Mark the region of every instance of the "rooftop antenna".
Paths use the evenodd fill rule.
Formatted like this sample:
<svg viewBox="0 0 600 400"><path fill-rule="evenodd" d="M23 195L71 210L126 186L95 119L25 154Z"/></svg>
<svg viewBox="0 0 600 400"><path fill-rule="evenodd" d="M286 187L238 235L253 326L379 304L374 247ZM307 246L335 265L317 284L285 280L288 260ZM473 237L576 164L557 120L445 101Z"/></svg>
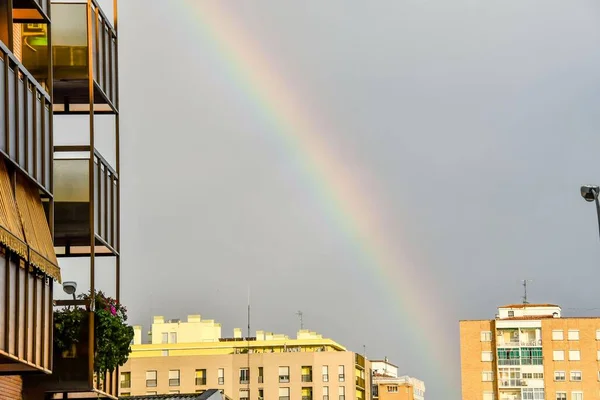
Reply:
<svg viewBox="0 0 600 400"><path fill-rule="evenodd" d="M523 301L523 304L529 304L527 297L527 283L530 282L530 283L534 281L532 280L522 280L522 284L524 289L524 296L522 297Z"/></svg>
<svg viewBox="0 0 600 400"><path fill-rule="evenodd" d="M304 329L303 318L303 313L302 311L298 311L296 314L298 317L299 315L300 323L300 329L302 330Z"/></svg>

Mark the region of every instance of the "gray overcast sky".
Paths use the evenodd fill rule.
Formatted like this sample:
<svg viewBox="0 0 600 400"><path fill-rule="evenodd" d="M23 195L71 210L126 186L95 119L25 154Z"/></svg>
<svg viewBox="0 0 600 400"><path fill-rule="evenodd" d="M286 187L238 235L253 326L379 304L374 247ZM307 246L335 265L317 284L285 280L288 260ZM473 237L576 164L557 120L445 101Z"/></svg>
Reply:
<svg viewBox="0 0 600 400"><path fill-rule="evenodd" d="M195 312L224 323L224 333L245 325L247 286L252 285L253 328L294 334L299 325L295 311L304 311L305 325L359 352L365 344L369 358L389 357L403 372L425 380L429 399L460 399L458 319L493 318L497 304L520 301L520 279L533 279L529 300L562 304L567 314L596 312L573 310L600 307L596 296L600 249L593 207L578 197L580 183L600 183L598 159L600 144L600 4L591 0L485 0L301 1L124 0L120 2L121 49L123 245L124 298L135 322L148 328L152 314L175 318ZM315 117L325 128L318 133L372 209L379 234L394 245L394 255L417 269L415 282L403 282L405 265L395 265L385 285L353 241L322 205L311 180L256 105L255 95L233 79L230 62L215 47L222 39L203 30L204 24L233 24L267 56L263 61L283 78L282 92L299 99L306 115ZM422 315L415 319L404 311L411 309ZM431 326L417 321L435 319ZM213 19L216 6L222 19Z"/></svg>

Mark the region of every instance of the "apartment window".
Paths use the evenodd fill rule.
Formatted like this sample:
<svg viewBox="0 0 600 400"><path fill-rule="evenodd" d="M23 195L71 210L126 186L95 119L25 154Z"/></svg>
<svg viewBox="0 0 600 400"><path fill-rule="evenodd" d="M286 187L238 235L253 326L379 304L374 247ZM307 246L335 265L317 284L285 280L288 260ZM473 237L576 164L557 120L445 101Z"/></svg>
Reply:
<svg viewBox="0 0 600 400"><path fill-rule="evenodd" d="M177 343L177 332L171 332L170 335L170 343Z"/></svg>
<svg viewBox="0 0 600 400"><path fill-rule="evenodd" d="M264 391L261 387L259 390L258 388L258 400L264 400Z"/></svg>
<svg viewBox="0 0 600 400"><path fill-rule="evenodd" d="M544 394L544 389L542 388L525 388L523 389L522 398L524 400L543 400L545 399Z"/></svg>
<svg viewBox="0 0 600 400"><path fill-rule="evenodd" d="M339 365L338 370L339 383L340 382L344 382L345 380L345 376L344 365Z"/></svg>
<svg viewBox="0 0 600 400"><path fill-rule="evenodd" d="M578 350L569 350L569 360L572 361L580 361L580 351Z"/></svg>
<svg viewBox="0 0 600 400"><path fill-rule="evenodd" d="M541 347L522 347L520 351L521 361L521 365L543 365L543 356Z"/></svg>
<svg viewBox="0 0 600 400"><path fill-rule="evenodd" d="M491 342L492 334L492 332L490 331L482 331L481 334L481 342Z"/></svg>
<svg viewBox="0 0 600 400"><path fill-rule="evenodd" d="M340 386L339 388L338 386L338 394L339 400L345 400L345 388L344 386Z"/></svg>
<svg viewBox="0 0 600 400"><path fill-rule="evenodd" d="M543 373L522 373L522 375L521 375L523 379L543 379Z"/></svg>
<svg viewBox="0 0 600 400"><path fill-rule="evenodd" d="M559 341L564 340L564 337L563 330L553 330L552 333L552 340L555 341Z"/></svg>
<svg viewBox="0 0 600 400"><path fill-rule="evenodd" d="M564 351L562 350L554 350L553 353L553 360L556 361L564 361Z"/></svg>
<svg viewBox="0 0 600 400"><path fill-rule="evenodd" d="M301 381L304 382L308 382L306 383L312 382L312 367L308 366L303 366L301 369Z"/></svg>
<svg viewBox="0 0 600 400"><path fill-rule="evenodd" d="M556 400L567 400L567 393L565 392L556 392Z"/></svg>
<svg viewBox="0 0 600 400"><path fill-rule="evenodd" d="M323 389L323 400L329 400L329 388L328 386L324 386Z"/></svg>
<svg viewBox="0 0 600 400"><path fill-rule="evenodd" d="M482 381L486 382L490 382L493 381L493 372L491 371L483 371L482 374Z"/></svg>
<svg viewBox="0 0 600 400"><path fill-rule="evenodd" d="M481 361L486 362L491 362L493 359L493 353L490 351L482 351L481 357Z"/></svg>
<svg viewBox="0 0 600 400"><path fill-rule="evenodd" d="M571 400L583 400L583 392L571 392Z"/></svg>
<svg viewBox="0 0 600 400"><path fill-rule="evenodd" d="M131 372L122 372L120 375L120 388L130 388L131 386Z"/></svg>
<svg viewBox="0 0 600 400"><path fill-rule="evenodd" d="M568 340L573 341L579 340L579 330L569 330L568 333Z"/></svg>
<svg viewBox="0 0 600 400"><path fill-rule="evenodd" d="M279 390L279 400L289 400L290 398L290 388L286 387L280 387Z"/></svg>
<svg viewBox="0 0 600 400"><path fill-rule="evenodd" d="M596 330L596 340L600 340L600 330Z"/></svg>
<svg viewBox="0 0 600 400"><path fill-rule="evenodd" d="M310 387L302 387L301 392L302 396L302 400L312 400L312 388Z"/></svg>
<svg viewBox="0 0 600 400"><path fill-rule="evenodd" d="M282 383L288 383L290 379L289 372L289 367L285 366L286 367L279 367L279 382Z"/></svg>
<svg viewBox="0 0 600 400"><path fill-rule="evenodd" d="M150 371L146 371L146 387L156 387L157 385L157 372L156 370L152 370Z"/></svg>
<svg viewBox="0 0 600 400"><path fill-rule="evenodd" d="M206 385L206 369L196 369L195 372L195 384L198 385Z"/></svg>
<svg viewBox="0 0 600 400"><path fill-rule="evenodd" d="M387 386L387 391L390 393L397 393L398 391L398 386L394 385L391 385Z"/></svg>
<svg viewBox="0 0 600 400"><path fill-rule="evenodd" d="M489 391L485 391L484 393L483 391L483 400L494 400L494 393Z"/></svg>
<svg viewBox="0 0 600 400"><path fill-rule="evenodd" d="M555 371L554 374L554 380L558 382L565 381L566 379L566 375L564 371Z"/></svg>
<svg viewBox="0 0 600 400"><path fill-rule="evenodd" d="M570 380L573 381L581 381L582 379L582 375L581 371L571 371L570 374Z"/></svg>
<svg viewBox="0 0 600 400"><path fill-rule="evenodd" d="M322 366L322 378L323 382L328 382L329 380L328 367L329 366L326 365Z"/></svg>
<svg viewBox="0 0 600 400"><path fill-rule="evenodd" d="M169 333L165 332L161 334L161 343L163 344L167 344L168 342L168 334Z"/></svg>
<svg viewBox="0 0 600 400"><path fill-rule="evenodd" d="M249 390L247 389L240 389L239 392L239 399L242 400L248 400L249 398Z"/></svg>
<svg viewBox="0 0 600 400"><path fill-rule="evenodd" d="M258 383L263 383L264 379L263 374L263 367L258 367ZM262 390L261 388L260 390Z"/></svg>
<svg viewBox="0 0 600 400"><path fill-rule="evenodd" d="M220 385L224 385L224 370L223 368L219 368L218 371L218 384Z"/></svg>
<svg viewBox="0 0 600 400"><path fill-rule="evenodd" d="M239 380L240 384L245 384L249 383L249 369L247 368L241 368L239 372Z"/></svg>
<svg viewBox="0 0 600 400"><path fill-rule="evenodd" d="M180 370L170 370L169 373L169 386L179 386L180 384Z"/></svg>
<svg viewBox="0 0 600 400"><path fill-rule="evenodd" d="M508 311L508 317L514 317L514 311Z"/></svg>

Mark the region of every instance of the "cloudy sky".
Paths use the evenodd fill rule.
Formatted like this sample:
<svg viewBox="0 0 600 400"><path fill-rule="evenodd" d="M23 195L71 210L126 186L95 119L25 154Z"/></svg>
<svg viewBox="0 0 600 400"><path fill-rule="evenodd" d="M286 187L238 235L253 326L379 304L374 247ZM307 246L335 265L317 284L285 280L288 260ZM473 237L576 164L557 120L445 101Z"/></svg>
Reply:
<svg viewBox="0 0 600 400"><path fill-rule="evenodd" d="M306 327L319 332L373 358L388 357L405 373L425 380L429 399L460 399L458 320L493 317L497 305L521 301L520 279L531 279L530 302L558 302L568 315L598 313L596 274L600 269L600 246L593 206L581 200L578 190L581 183L600 183L600 4L591 0L465 0L321 1L286 2L270 0L128 0L120 2L121 56L123 292L134 323L149 326L152 314L181 319L191 312L222 322L226 335L245 324L247 288L251 286L252 328L294 334L300 325L295 313L302 309Z"/></svg>

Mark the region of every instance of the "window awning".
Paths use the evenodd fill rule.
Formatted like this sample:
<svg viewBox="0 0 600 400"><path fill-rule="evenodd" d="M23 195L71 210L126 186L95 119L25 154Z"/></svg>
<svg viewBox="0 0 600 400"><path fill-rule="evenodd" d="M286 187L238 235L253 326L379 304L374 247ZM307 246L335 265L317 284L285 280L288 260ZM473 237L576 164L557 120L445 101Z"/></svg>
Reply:
<svg viewBox="0 0 600 400"><path fill-rule="evenodd" d="M61 281L58 263L53 244L52 236L50 230L42 203L38 188L21 174L17 174L16 187L16 202L22 224L25 240L29 247L29 263L59 282Z"/></svg>
<svg viewBox="0 0 600 400"><path fill-rule="evenodd" d="M11 180L7 169L4 160L0 159L0 242L11 250L18 254L23 259L28 260L28 247L24 238L21 220L18 212Z"/></svg>

